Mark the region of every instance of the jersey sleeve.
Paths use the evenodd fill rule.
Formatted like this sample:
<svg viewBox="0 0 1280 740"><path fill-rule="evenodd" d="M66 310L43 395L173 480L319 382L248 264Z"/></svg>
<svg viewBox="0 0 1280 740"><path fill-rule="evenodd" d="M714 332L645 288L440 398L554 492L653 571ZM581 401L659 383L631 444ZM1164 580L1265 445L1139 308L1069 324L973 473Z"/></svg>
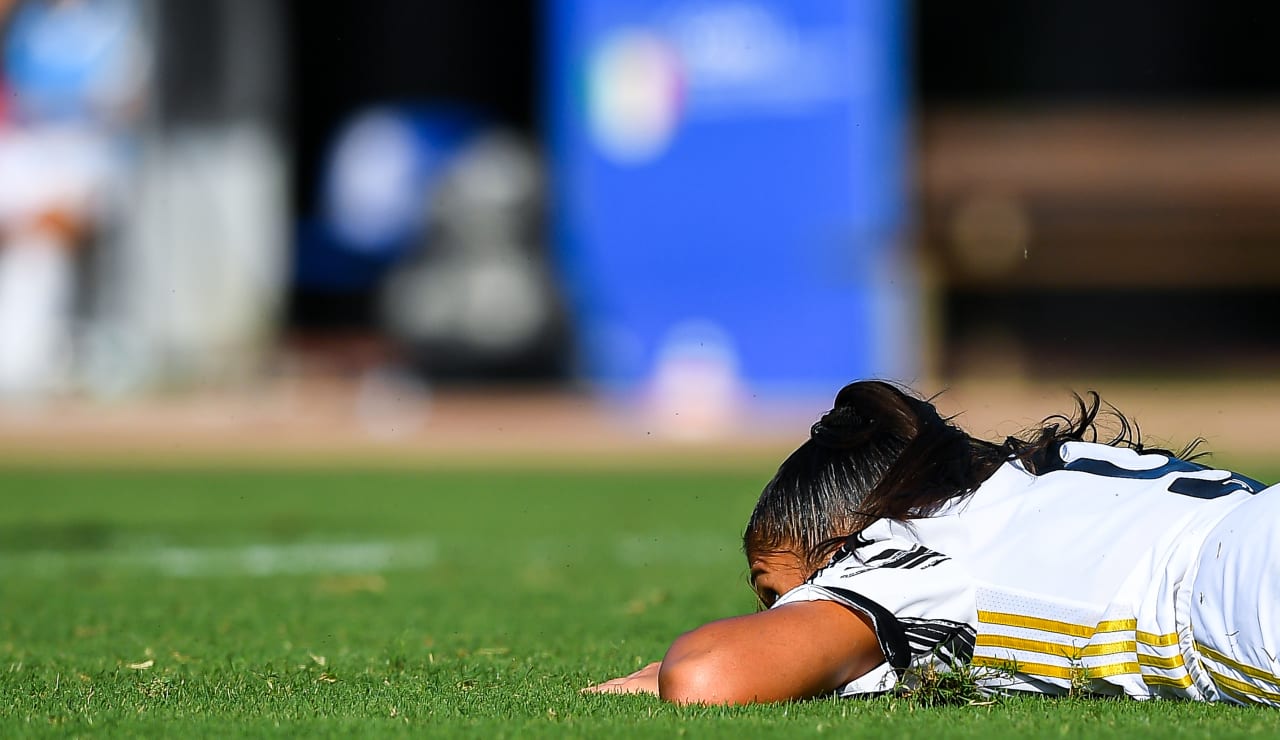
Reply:
<svg viewBox="0 0 1280 740"><path fill-rule="evenodd" d="M912 684L912 676L928 668L944 671L969 662L974 650L976 617L973 580L967 571L950 557L927 547L917 539L907 524L881 521L848 540L827 565L809 578L807 582L784 594L773 606L816 600L835 601L866 616L871 623L885 658L885 663L841 689L842 695L884 692L894 688L900 683Z"/></svg>

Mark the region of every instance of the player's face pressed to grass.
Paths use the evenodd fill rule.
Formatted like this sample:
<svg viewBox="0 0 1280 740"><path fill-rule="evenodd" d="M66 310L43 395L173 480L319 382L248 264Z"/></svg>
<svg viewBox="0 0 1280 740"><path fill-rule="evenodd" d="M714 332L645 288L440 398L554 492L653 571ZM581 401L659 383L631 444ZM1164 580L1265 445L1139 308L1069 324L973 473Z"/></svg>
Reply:
<svg viewBox="0 0 1280 740"><path fill-rule="evenodd" d="M790 551L755 555L750 558L750 583L761 605L766 609L772 607L779 597L802 584L809 575L801 558Z"/></svg>

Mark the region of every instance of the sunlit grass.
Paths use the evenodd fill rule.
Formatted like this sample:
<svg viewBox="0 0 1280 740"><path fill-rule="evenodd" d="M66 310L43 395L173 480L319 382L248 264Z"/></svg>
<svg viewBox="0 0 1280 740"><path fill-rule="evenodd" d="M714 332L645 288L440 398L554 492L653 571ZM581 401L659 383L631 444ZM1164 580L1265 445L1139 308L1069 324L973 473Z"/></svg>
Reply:
<svg viewBox="0 0 1280 740"><path fill-rule="evenodd" d="M1280 712L1167 702L1007 699L991 705L930 707L900 697L741 708L672 707L647 697L580 696L578 689L659 658L673 636L705 620L754 609L736 537L772 461L745 472L381 472L373 470L100 472L4 471L0 480L0 734L107 731L166 735L456 733L520 736L815 734L909 737L1272 735L1280 731Z"/></svg>

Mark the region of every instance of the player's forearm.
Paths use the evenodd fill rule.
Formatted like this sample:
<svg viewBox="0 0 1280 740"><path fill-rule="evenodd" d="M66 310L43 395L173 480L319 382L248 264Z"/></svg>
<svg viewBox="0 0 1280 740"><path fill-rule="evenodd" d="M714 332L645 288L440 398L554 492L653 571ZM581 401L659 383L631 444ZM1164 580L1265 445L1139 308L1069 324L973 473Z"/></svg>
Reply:
<svg viewBox="0 0 1280 740"><path fill-rule="evenodd" d="M812 602L713 622L679 637L664 656L658 676L658 692L662 698L676 703L739 704L803 699L830 692L877 665L882 659L873 633L857 616L831 602Z"/></svg>

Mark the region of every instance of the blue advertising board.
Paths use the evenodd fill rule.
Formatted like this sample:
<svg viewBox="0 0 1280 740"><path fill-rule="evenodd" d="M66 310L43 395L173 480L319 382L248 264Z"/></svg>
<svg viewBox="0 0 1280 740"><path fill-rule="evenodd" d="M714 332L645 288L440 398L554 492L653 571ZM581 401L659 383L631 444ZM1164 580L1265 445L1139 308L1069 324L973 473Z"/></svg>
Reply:
<svg viewBox="0 0 1280 740"><path fill-rule="evenodd" d="M917 365L917 289L902 248L906 223L907 125L906 4L900 0L553 0L549 4L548 104L555 252L578 321L583 373L604 388L629 393L684 379L726 383L757 395L832 394L841 384L863 376L912 376Z"/></svg>

